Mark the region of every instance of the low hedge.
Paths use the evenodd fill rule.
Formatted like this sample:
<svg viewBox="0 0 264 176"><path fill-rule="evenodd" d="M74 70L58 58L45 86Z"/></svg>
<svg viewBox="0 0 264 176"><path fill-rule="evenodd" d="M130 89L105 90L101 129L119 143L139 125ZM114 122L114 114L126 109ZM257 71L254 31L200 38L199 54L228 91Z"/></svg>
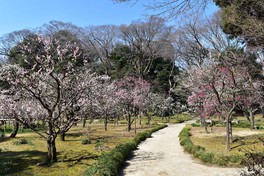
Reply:
<svg viewBox="0 0 264 176"><path fill-rule="evenodd" d="M98 159L97 163L96 163L87 169L84 175L87 176L114 176L118 175L118 173L125 161L132 151L136 149L139 143L150 137L152 133L157 131L166 127L168 125L161 125L157 127L137 134L134 139L128 142L121 144L117 146L110 152L102 154Z"/></svg>
<svg viewBox="0 0 264 176"><path fill-rule="evenodd" d="M196 158L197 158L206 163L214 164L222 166L228 166L236 164L238 164L240 165L244 158L240 155L232 155L228 156L220 155L216 155L213 153L207 152L205 148L201 146L193 144L190 138L191 134L190 132L191 128L192 127L184 127L180 134L179 133L180 143L183 147L185 151L191 154Z"/></svg>

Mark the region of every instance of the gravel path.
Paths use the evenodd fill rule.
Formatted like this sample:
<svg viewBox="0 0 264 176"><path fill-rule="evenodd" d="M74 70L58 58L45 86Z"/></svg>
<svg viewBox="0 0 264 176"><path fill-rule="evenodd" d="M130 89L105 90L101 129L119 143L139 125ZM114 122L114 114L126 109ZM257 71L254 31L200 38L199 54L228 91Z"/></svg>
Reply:
<svg viewBox="0 0 264 176"><path fill-rule="evenodd" d="M138 150L134 151L134 155L131 160L127 161L127 165L124 169L120 176L232 176L239 175L239 170L234 168L227 168L211 167L203 165L192 159L192 158L189 154L185 153L179 143L178 136L180 132L186 123L170 125L168 127L157 132L152 134L152 138L147 139L147 140L139 145Z"/></svg>

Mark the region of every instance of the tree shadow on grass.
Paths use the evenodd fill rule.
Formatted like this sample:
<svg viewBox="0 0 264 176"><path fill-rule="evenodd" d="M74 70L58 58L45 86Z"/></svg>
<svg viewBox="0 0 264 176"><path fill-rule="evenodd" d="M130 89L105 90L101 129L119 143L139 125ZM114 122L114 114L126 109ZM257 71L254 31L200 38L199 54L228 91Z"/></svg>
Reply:
<svg viewBox="0 0 264 176"><path fill-rule="evenodd" d="M0 139L0 143L3 142L13 139L15 138L5 137L1 137Z"/></svg>
<svg viewBox="0 0 264 176"><path fill-rule="evenodd" d="M234 139L233 142L234 145L236 145L230 148L233 149L248 145L253 145L258 143L261 142L256 140L252 141L246 141L246 138L244 137L238 137Z"/></svg>
<svg viewBox="0 0 264 176"><path fill-rule="evenodd" d="M21 151L17 152L11 151L4 151L0 152L0 175L6 175L17 174L27 169L28 169L29 166L34 165L44 160L46 155L46 152L36 151L38 150L35 150L31 151Z"/></svg>
<svg viewBox="0 0 264 176"><path fill-rule="evenodd" d="M86 153L79 152L76 152L72 153L67 153L60 157L59 162L63 162L68 163L68 166L71 167L77 164L83 163L81 162L84 160L94 160L98 158L98 155L97 155L90 153L86 152Z"/></svg>

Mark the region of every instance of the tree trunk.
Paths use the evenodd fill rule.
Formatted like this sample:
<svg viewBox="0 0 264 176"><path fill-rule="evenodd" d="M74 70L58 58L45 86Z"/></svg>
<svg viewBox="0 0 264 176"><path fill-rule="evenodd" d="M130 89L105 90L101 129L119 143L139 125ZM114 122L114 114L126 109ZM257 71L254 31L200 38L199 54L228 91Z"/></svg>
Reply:
<svg viewBox="0 0 264 176"><path fill-rule="evenodd" d="M231 144L233 140L232 137L233 139L232 132L232 114L236 106L234 103L232 107L229 111L226 119L227 124L226 125L226 147L229 152L231 149Z"/></svg>
<svg viewBox="0 0 264 176"><path fill-rule="evenodd" d="M46 140L47 141L48 149L47 158L45 162L38 164L39 165L46 165L50 164L54 162L57 162L56 147L55 142L57 135L53 129L53 125L51 121L47 123L48 127L48 132L49 136L48 137ZM51 115L50 117L52 117Z"/></svg>
<svg viewBox="0 0 264 176"><path fill-rule="evenodd" d="M139 124L141 127L142 129L142 117L140 113L139 118Z"/></svg>
<svg viewBox="0 0 264 176"><path fill-rule="evenodd" d="M147 117L148 122L146 123L150 124L151 120L151 116L149 114L147 110L145 115L147 116Z"/></svg>
<svg viewBox="0 0 264 176"><path fill-rule="evenodd" d="M60 136L61 141L65 141L65 139L66 133L64 132L62 132Z"/></svg>
<svg viewBox="0 0 264 176"><path fill-rule="evenodd" d="M254 116L253 112L251 111L253 110L249 110L249 116L250 124L250 128L251 130L255 129Z"/></svg>
<svg viewBox="0 0 264 176"><path fill-rule="evenodd" d="M135 118L134 121L134 126L135 124L134 129L135 127L134 131L135 135L137 131L136 130L136 114L134 118Z"/></svg>
<svg viewBox="0 0 264 176"><path fill-rule="evenodd" d="M50 135L47 140L48 151L46 160L44 162L36 164L39 166L43 166L53 164L51 163L57 162L56 144L55 143L56 136L52 135Z"/></svg>
<svg viewBox="0 0 264 176"><path fill-rule="evenodd" d="M104 127L105 131L107 131L108 119L106 115L104 122Z"/></svg>
<svg viewBox="0 0 264 176"><path fill-rule="evenodd" d="M54 136L50 136L48 140L47 139L48 149L47 162L46 160L47 164L49 164L55 162L57 162L56 148L55 141L56 137Z"/></svg>
<svg viewBox="0 0 264 176"><path fill-rule="evenodd" d="M229 152L231 148L230 146L232 144L230 142L231 138L230 133L230 123L231 123L228 117L226 127L226 147Z"/></svg>
<svg viewBox="0 0 264 176"><path fill-rule="evenodd" d="M167 123L171 122L170 121L170 114L167 118Z"/></svg>
<svg viewBox="0 0 264 176"><path fill-rule="evenodd" d="M250 122L250 127L251 131L253 129L255 129L254 116L252 109L248 109L246 113L245 111L244 114L249 122Z"/></svg>
<svg viewBox="0 0 264 176"><path fill-rule="evenodd" d="M86 124L86 117L84 117L83 120L83 128L85 128Z"/></svg>
<svg viewBox="0 0 264 176"><path fill-rule="evenodd" d="M232 120L231 115L232 114L228 115L226 127L226 147L229 152L231 149L231 145L233 140L232 131Z"/></svg>
<svg viewBox="0 0 264 176"><path fill-rule="evenodd" d="M207 129L207 124L204 118L201 118L201 123L204 127L206 134L209 134L208 127Z"/></svg>
<svg viewBox="0 0 264 176"><path fill-rule="evenodd" d="M5 133L7 129L7 123L8 122L4 121L4 129Z"/></svg>
<svg viewBox="0 0 264 176"><path fill-rule="evenodd" d="M131 128L131 116L132 115L128 114L128 132L130 132Z"/></svg>
<svg viewBox="0 0 264 176"><path fill-rule="evenodd" d="M19 125L18 121L14 121L14 129L10 136L10 138L15 138L17 134L19 127Z"/></svg>

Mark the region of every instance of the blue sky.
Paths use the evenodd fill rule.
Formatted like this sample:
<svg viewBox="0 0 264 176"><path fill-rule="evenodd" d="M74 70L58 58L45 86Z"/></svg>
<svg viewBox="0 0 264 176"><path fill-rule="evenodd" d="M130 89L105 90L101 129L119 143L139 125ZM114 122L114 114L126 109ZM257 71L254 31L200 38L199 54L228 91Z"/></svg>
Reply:
<svg viewBox="0 0 264 176"><path fill-rule="evenodd" d="M0 0L0 36L13 31L28 28L26 29L31 29L42 26L43 24L53 20L61 21L66 22L70 22L78 26L100 25L105 24L129 24L131 21L139 19L144 18L145 10L141 3L132 4L126 3L120 3L122 4L115 3L111 0ZM211 6L209 12L215 11L216 7Z"/></svg>

